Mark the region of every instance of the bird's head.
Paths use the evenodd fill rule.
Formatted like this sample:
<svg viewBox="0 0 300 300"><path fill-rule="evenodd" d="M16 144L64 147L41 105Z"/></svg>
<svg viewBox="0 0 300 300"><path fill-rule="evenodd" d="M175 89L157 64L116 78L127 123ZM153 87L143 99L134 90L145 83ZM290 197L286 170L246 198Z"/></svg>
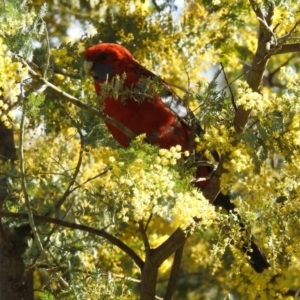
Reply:
<svg viewBox="0 0 300 300"><path fill-rule="evenodd" d="M84 69L87 74L92 76L96 82L103 82L111 78L117 74L118 66L126 63L126 61L130 61L134 60L133 56L127 49L122 46L118 44L108 43L103 43L91 47L86 50L84 54L85 61L84 64Z"/></svg>

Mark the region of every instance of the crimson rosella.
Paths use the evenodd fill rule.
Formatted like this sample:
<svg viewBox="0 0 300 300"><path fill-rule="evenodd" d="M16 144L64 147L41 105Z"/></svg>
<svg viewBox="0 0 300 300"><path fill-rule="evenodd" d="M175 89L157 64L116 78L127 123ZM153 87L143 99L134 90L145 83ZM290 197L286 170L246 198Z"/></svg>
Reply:
<svg viewBox="0 0 300 300"><path fill-rule="evenodd" d="M100 97L100 103L104 113L129 129L136 135L146 133L146 139L149 143L158 145L159 147L168 149L173 146L181 145L183 151L190 150L193 145L194 135L199 134L203 132L193 113L174 92L167 83L138 63L127 49L120 45L109 43L103 43L91 47L85 51L84 55L85 61L84 67L87 74L91 75L94 80L95 89L98 96L101 96L101 84L112 81L118 74L121 78L124 74L122 85L123 90L133 90L132 94L128 93L125 102L121 95L116 99L112 96ZM269 264L259 248L252 239L250 243L250 250L245 244L242 250L249 256L249 262L258 273L269 267ZM128 147L130 143L130 138L120 130L110 124L106 123L108 128L115 140L125 147ZM228 210L232 210L234 207L228 196L220 193L214 203L223 207ZM203 177L209 175L212 171L210 167L204 166L200 166L196 173ZM155 87L149 95L149 91L140 91L141 87L150 88L148 84L141 84L145 80L159 86L156 91ZM198 187L204 188L208 181L199 181ZM134 91L136 91L140 95L135 97ZM244 230L243 223L240 230Z"/></svg>

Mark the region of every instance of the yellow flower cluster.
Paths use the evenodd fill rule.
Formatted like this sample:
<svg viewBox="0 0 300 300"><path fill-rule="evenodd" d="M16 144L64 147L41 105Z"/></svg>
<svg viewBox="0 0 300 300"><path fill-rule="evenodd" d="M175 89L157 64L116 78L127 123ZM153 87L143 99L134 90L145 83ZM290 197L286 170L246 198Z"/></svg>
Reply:
<svg viewBox="0 0 300 300"><path fill-rule="evenodd" d="M293 67L289 66L290 67L281 67L280 70L278 77L280 81L284 84L286 84L286 91L290 89L293 90L293 93L296 93L300 91L299 82L299 75L297 71ZM293 96L288 94L290 93L286 93L285 96L287 97L291 97Z"/></svg>
<svg viewBox="0 0 300 300"><path fill-rule="evenodd" d="M75 72L78 73L78 70L75 70L73 64L74 57L69 54L66 48L62 48L58 49L52 48L51 50L51 54L53 58L55 63L58 67L71 74ZM78 93L79 89L81 91L85 90L86 91L89 89L83 89L85 88L81 86L81 81L72 79L71 77L63 75L58 73L55 74L56 83L58 86L62 86L63 90L68 90L73 92ZM94 91L94 88L90 89L92 91ZM86 98L86 96L83 97Z"/></svg>
<svg viewBox="0 0 300 300"><path fill-rule="evenodd" d="M51 53L53 56L55 63L60 66L67 66L72 62L74 58L69 56L68 55L67 50L66 48L62 48L58 49L52 48L51 51Z"/></svg>
<svg viewBox="0 0 300 300"><path fill-rule="evenodd" d="M0 118L2 122L4 122L5 126L10 127L14 117L13 113L9 109L9 104L16 102L19 95L21 91L20 86L20 82L26 77L27 73L27 69L22 66L20 62L13 62L11 57L7 56L7 47L4 43L2 38L0 36L0 100Z"/></svg>
<svg viewBox="0 0 300 300"><path fill-rule="evenodd" d="M259 105L260 105L263 96L256 92L253 92L251 88L249 88L248 84L244 81L239 80L236 83L237 88L236 101L237 106L242 106L244 109L249 110L253 109Z"/></svg>
<svg viewBox="0 0 300 300"><path fill-rule="evenodd" d="M193 230L197 226L206 227L212 225L213 221L217 219L217 214L213 205L211 205L199 190L194 189L186 192L181 192L176 195L176 200L175 205L171 210L175 225L184 229ZM196 222L194 218L197 218L197 224Z"/></svg>
<svg viewBox="0 0 300 300"><path fill-rule="evenodd" d="M297 72L291 67L281 67L279 74L279 78L282 83L286 85L286 89L280 99L281 100L281 104L279 108L287 125L287 129L283 136L286 144L292 146L300 146L300 118L299 114L300 108L299 94L300 90L299 83L299 76Z"/></svg>
<svg viewBox="0 0 300 300"><path fill-rule="evenodd" d="M231 144L233 140L232 133L233 133L233 129L232 128L228 128L224 125L221 125L217 128L213 126L212 126L206 129L206 131L203 137L205 141L198 143L200 144L196 147L198 151L202 151L204 149L209 149L216 150L221 154L228 152L232 150L232 146ZM197 139L196 142L198 141Z"/></svg>
<svg viewBox="0 0 300 300"><path fill-rule="evenodd" d="M146 219L152 214L156 214L160 216L167 217L169 208L168 201L172 202L174 196L176 196L174 192L175 180L173 173L169 172L168 168L155 163L150 166L148 170L144 170L144 164L142 159L136 158L129 166L122 162L116 163L117 168L112 169L117 178L115 178L118 188L114 193L118 197L114 198L116 202L123 202L123 207L118 216L126 221L129 217L137 222L145 218Z"/></svg>
<svg viewBox="0 0 300 300"><path fill-rule="evenodd" d="M290 130L284 134L284 138L288 141L293 145L298 146L300 145L300 116L299 114L295 114L292 118L291 122L288 128Z"/></svg>
<svg viewBox="0 0 300 300"><path fill-rule="evenodd" d="M241 105L247 110L251 110L251 114L259 119L264 121L266 119L266 115L270 114L279 109L280 110L279 104L281 99L276 94L269 91L265 90L263 94L261 94L254 92L248 87L247 83L242 81L238 81L237 84L238 88L237 89L237 98L236 102L238 106Z"/></svg>
<svg viewBox="0 0 300 300"><path fill-rule="evenodd" d="M5 22L1 17L0 19L0 36L12 36L17 34L20 30L25 28L33 24L35 14L32 10L32 12L28 12L25 14L19 14L17 19L14 14L8 15L10 14L6 14L5 18Z"/></svg>
<svg viewBox="0 0 300 300"><path fill-rule="evenodd" d="M170 150L164 149L159 149L159 155L156 159L156 163L161 164L164 166L171 165L176 165L178 159L180 159L182 155L181 152L181 147L182 146L178 145L175 147L171 147L171 149Z"/></svg>
<svg viewBox="0 0 300 300"><path fill-rule="evenodd" d="M278 36L282 36L284 35L292 29L295 23L298 18L297 11L298 13L298 7L299 3L296 1L291 1L287 7L284 6L274 10L273 24L284 24L284 26L278 26L278 28L276 31L276 35Z"/></svg>
<svg viewBox="0 0 300 300"><path fill-rule="evenodd" d="M177 162L182 155L180 146L173 147L169 150L163 149L156 150L148 145L144 146L140 138L133 143L139 144L138 149L134 149L134 155L129 161L128 158L132 156L132 149L127 149L128 153L122 154L123 149L119 155L113 155L108 158L108 162L112 167L108 180L102 184L102 192L109 201L113 201L119 208L118 217L124 221L132 220L136 221L147 220L152 214L167 219L174 221L176 227L180 227L184 229L190 226L194 227L197 226L194 220L195 217L199 219L199 226L209 226L215 217L214 207L204 198L201 192L196 189L192 189L189 185L190 178L185 178L185 184L182 184L178 168ZM189 174L186 176L193 176Z"/></svg>
<svg viewBox="0 0 300 300"><path fill-rule="evenodd" d="M252 161L247 149L246 148L243 144L241 144L233 150L230 154L231 159L229 165L224 164L224 167L227 169L233 170L234 174L236 172L241 172L247 170L247 172L249 172L253 171L254 165L253 167Z"/></svg>

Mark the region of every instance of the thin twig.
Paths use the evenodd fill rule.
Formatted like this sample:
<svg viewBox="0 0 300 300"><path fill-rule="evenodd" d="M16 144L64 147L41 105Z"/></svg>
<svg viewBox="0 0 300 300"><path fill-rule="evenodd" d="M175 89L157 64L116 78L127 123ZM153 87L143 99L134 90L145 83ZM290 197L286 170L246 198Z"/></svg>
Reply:
<svg viewBox="0 0 300 300"><path fill-rule="evenodd" d="M296 29L299 24L300 24L300 20L298 20L294 25L290 31L288 32L290 33L288 33L283 36L279 38L278 39L278 43L282 45L290 38L292 34Z"/></svg>
<svg viewBox="0 0 300 300"><path fill-rule="evenodd" d="M92 177L90 177L85 181L80 184L76 185L71 191L72 192L76 190L82 186L83 186L87 183L99 177L104 175L105 174L110 170L111 170L111 167L106 167L105 169L96 175Z"/></svg>
<svg viewBox="0 0 300 300"><path fill-rule="evenodd" d="M145 227L145 231L147 231L148 227L153 215L151 213L146 223Z"/></svg>
<svg viewBox="0 0 300 300"><path fill-rule="evenodd" d="M150 244L146 233L145 228L142 221L140 221L138 222L139 226L139 230L141 234L142 239L145 247L146 253L150 250Z"/></svg>
<svg viewBox="0 0 300 300"><path fill-rule="evenodd" d="M83 158L84 148L83 134L82 133L80 129L76 126L80 139L80 147L78 160L76 165L75 170L67 188L64 193L62 197L55 203L54 208L58 211L63 203L65 202L67 198L74 190L72 188L75 183L80 170ZM71 118L72 123L76 123L70 115L69 116L70 120Z"/></svg>
<svg viewBox="0 0 300 300"><path fill-rule="evenodd" d="M282 63L266 76L267 81L268 79L268 84L271 86L273 86L273 78L275 75L275 74L279 72L282 67L287 65L295 56L296 55L291 55L293 56L288 57L288 59L287 59ZM277 84L276 86L278 86ZM300 49L299 50L300 52Z"/></svg>
<svg viewBox="0 0 300 300"><path fill-rule="evenodd" d="M231 97L231 99L232 105L235 111L237 111L237 107L234 100L234 96L230 85L229 84L228 80L224 67L222 63L220 63L221 67L224 77L226 83L228 87Z"/></svg>
<svg viewBox="0 0 300 300"><path fill-rule="evenodd" d="M24 143L24 139L25 117L25 113L23 108L20 125L19 150L20 174L22 187L23 196L24 194L25 203L28 215L29 222L35 239L37 243L39 249L42 254L46 257L45 253L35 225L34 223L33 214L30 203L29 196L27 190L26 176L25 173L24 152L23 147Z"/></svg>
<svg viewBox="0 0 300 300"><path fill-rule="evenodd" d="M257 1L251 0L249 1L251 5L254 12L255 12L256 16L262 19L264 18L263 12L262 11L259 7L259 3L258 5Z"/></svg>
<svg viewBox="0 0 300 300"><path fill-rule="evenodd" d="M112 276L118 278L130 281L135 283L139 283L140 285L141 281L142 280L134 278L122 275L116 274L112 274ZM100 274L100 276L109 276L106 274Z"/></svg>
<svg viewBox="0 0 300 300"><path fill-rule="evenodd" d="M155 8L158 12L160 12L165 8L166 4L164 4L160 7L157 3L156 0L151 0L152 3Z"/></svg>
<svg viewBox="0 0 300 300"><path fill-rule="evenodd" d="M20 175L22 190L24 196L25 204L31 229L39 250L47 262L51 265L51 263L45 251L40 238L34 221L32 209L31 208L29 196L27 190L27 185L25 171L25 165L24 152L23 145L24 147L25 124L25 111L23 107L21 118L20 126L19 145L19 153L20 171ZM55 275L65 288L69 287L67 282L60 276L57 274ZM35 93L43 92L46 86L41 86Z"/></svg>
<svg viewBox="0 0 300 300"><path fill-rule="evenodd" d="M25 117L25 113L24 108L22 114L21 119L20 130L19 147L19 151L20 171L21 181L23 196L24 194L25 204L26 208L30 226L34 236L35 240L36 243L40 252L43 256L49 265L51 265L51 263L45 251L36 228L32 210L31 207L29 197L27 190L26 175L25 176L24 149L23 151L24 139ZM67 283L62 277L57 274L56 275L59 280L65 288L69 288Z"/></svg>
<svg viewBox="0 0 300 300"><path fill-rule="evenodd" d="M43 73L43 77L46 78L47 72L50 65L50 59L51 55L50 46L49 36L48 34L47 25L45 21L43 19L42 22L43 22L46 34L47 49L46 60L46 65Z"/></svg>

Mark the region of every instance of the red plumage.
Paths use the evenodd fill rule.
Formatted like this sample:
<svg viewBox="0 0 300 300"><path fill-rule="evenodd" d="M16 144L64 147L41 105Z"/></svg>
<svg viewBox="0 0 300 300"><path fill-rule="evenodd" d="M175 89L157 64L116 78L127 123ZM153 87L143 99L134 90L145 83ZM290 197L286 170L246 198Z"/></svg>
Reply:
<svg viewBox="0 0 300 300"><path fill-rule="evenodd" d="M104 113L118 121L136 134L146 133L148 141L161 147L169 149L172 146L181 145L183 150L189 150L190 136L191 131L185 120L186 117L190 119L194 118L192 112L187 109L179 97L169 88L165 82L139 64L125 48L116 44L100 44L90 48L86 51L84 56L86 60L94 63L94 65L88 72L95 78L95 88L98 95L101 95L101 84L108 80L110 82L115 75L119 75L126 74L123 87L128 89L137 88L142 79L159 79L161 93L153 93L141 101L131 98L127 98L126 103L108 96L103 103L99 103L104 107ZM106 124L114 138L124 147L128 147L130 140L124 133L110 124ZM182 117L176 115L176 109L185 110ZM167 106L162 97L168 98L167 101L174 103ZM100 72L105 75L99 75ZM175 111L172 111L172 106Z"/></svg>

